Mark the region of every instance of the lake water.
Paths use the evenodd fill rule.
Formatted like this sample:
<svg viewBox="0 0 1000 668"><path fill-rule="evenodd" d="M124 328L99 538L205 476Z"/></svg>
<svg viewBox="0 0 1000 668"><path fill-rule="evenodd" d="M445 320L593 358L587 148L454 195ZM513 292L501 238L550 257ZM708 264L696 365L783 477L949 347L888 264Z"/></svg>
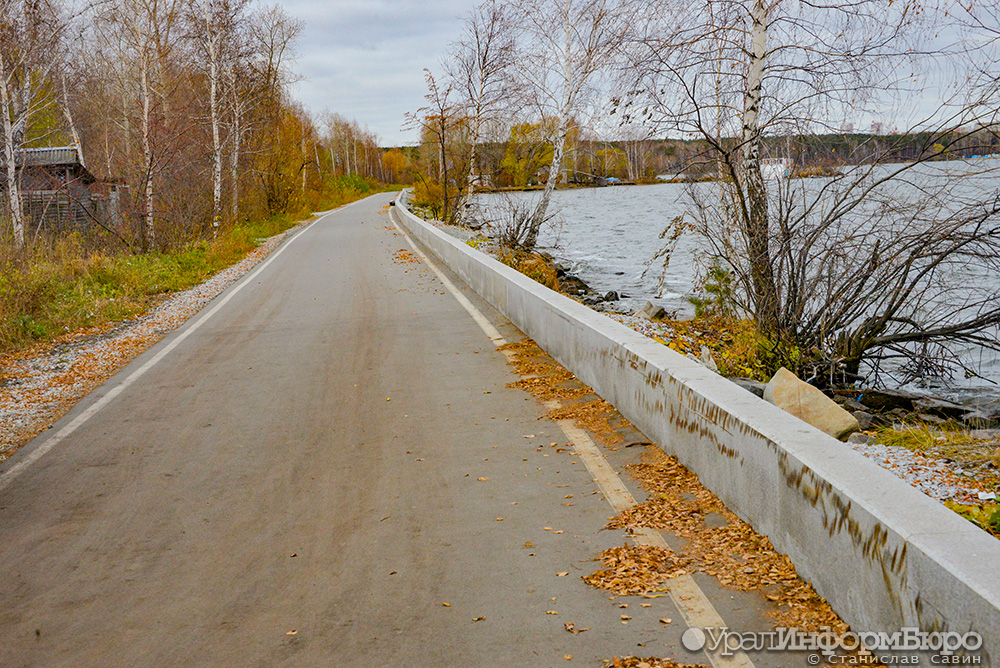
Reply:
<svg viewBox="0 0 1000 668"><path fill-rule="evenodd" d="M603 188L560 190L553 193L552 206L558 222L540 232L539 245L591 286L595 290L602 293L612 290L629 295L622 300L622 310L634 311L649 300L683 316L693 314L693 307L687 299L695 290L697 284L699 243L693 235L685 235L679 241L660 285L661 264L648 264L663 243L659 236L671 219L683 213L688 205L687 186L683 184L658 184L646 186L620 186ZM1000 398L1000 356L990 351L977 348L963 350L963 356L977 365L985 379L953 379L945 386L935 379L918 389L930 389L936 394L963 401ZM480 204L489 210L497 195L481 195ZM501 196L534 199L538 193L512 193ZM997 284L998 276L976 278Z"/></svg>
<svg viewBox="0 0 1000 668"><path fill-rule="evenodd" d="M634 310L650 300L681 313L693 313L693 307L685 297L694 290L695 270L694 261L697 245L693 237L687 236L680 240L664 282L662 296L657 298L660 271L655 266L648 271L646 264L663 244L658 237L670 220L684 211L685 186L681 184L661 184L646 186L624 186L554 191L551 212L556 214L557 223L542 229L538 245L553 255L594 289L602 293L612 290L629 295L622 304ZM537 196L532 193L512 193L511 196L530 199ZM488 208L492 195L481 196Z"/></svg>

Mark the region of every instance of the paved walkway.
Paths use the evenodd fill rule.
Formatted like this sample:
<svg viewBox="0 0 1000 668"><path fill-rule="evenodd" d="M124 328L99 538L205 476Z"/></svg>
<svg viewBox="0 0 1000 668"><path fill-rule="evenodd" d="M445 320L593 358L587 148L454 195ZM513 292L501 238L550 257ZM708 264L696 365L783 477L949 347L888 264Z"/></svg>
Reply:
<svg viewBox="0 0 1000 668"><path fill-rule="evenodd" d="M0 666L526 666L598 666L615 656L654 655L705 663L706 655L683 650L681 616L668 598L652 599L649 609L634 602L623 625L621 600L584 584L579 577L594 571L597 552L625 541L622 532L602 530L611 511L579 458L538 447L567 439L532 396L506 386L516 377L475 321L412 254L385 211L390 196L376 196L324 216L295 236L261 266L78 405L70 414L0 467ZM767 628L752 597L707 587L720 614L747 629ZM521 337L513 327L459 284L476 307L511 341ZM636 454L630 449L616 454L615 467ZM568 634L566 622L589 631Z"/></svg>

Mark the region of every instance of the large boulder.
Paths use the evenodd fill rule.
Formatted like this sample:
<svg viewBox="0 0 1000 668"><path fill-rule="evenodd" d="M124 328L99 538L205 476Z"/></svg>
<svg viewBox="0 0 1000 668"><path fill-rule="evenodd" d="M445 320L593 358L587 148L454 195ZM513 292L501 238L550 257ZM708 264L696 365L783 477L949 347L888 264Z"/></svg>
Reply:
<svg viewBox="0 0 1000 668"><path fill-rule="evenodd" d="M858 420L816 388L801 380L785 368L781 368L771 379L764 391L764 399L822 431L842 441L846 440L850 434L860 429Z"/></svg>
<svg viewBox="0 0 1000 668"><path fill-rule="evenodd" d="M665 314L665 310L661 307L647 301L641 309L634 314L635 317L639 317L651 320L662 318Z"/></svg>

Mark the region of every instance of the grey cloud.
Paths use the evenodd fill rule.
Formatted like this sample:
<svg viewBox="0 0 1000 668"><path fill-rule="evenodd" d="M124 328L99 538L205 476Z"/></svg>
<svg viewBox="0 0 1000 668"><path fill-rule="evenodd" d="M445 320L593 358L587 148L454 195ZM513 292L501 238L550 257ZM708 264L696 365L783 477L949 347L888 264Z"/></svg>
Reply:
<svg viewBox="0 0 1000 668"><path fill-rule="evenodd" d="M281 3L287 11L304 22L304 30L298 46L297 70L306 78L296 88L297 96L309 110L318 112L326 108L368 125L387 146L416 141L416 132L401 130L406 115L424 104L424 67L436 72L449 43L458 37L462 28L461 19L478 3L474 0L456 0L429 3L410 0L338 0L330 3L313 0L285 0Z"/></svg>

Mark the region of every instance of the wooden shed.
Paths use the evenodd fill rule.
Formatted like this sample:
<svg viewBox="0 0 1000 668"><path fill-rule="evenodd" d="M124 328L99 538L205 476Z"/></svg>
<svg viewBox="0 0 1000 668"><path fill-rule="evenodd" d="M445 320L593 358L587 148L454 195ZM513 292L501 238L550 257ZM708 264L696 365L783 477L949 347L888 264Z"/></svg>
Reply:
<svg viewBox="0 0 1000 668"><path fill-rule="evenodd" d="M119 226L121 186L117 183L99 180L84 165L76 146L23 149L16 157L19 175L23 211L28 232L60 233L84 229L94 225L102 227Z"/></svg>

